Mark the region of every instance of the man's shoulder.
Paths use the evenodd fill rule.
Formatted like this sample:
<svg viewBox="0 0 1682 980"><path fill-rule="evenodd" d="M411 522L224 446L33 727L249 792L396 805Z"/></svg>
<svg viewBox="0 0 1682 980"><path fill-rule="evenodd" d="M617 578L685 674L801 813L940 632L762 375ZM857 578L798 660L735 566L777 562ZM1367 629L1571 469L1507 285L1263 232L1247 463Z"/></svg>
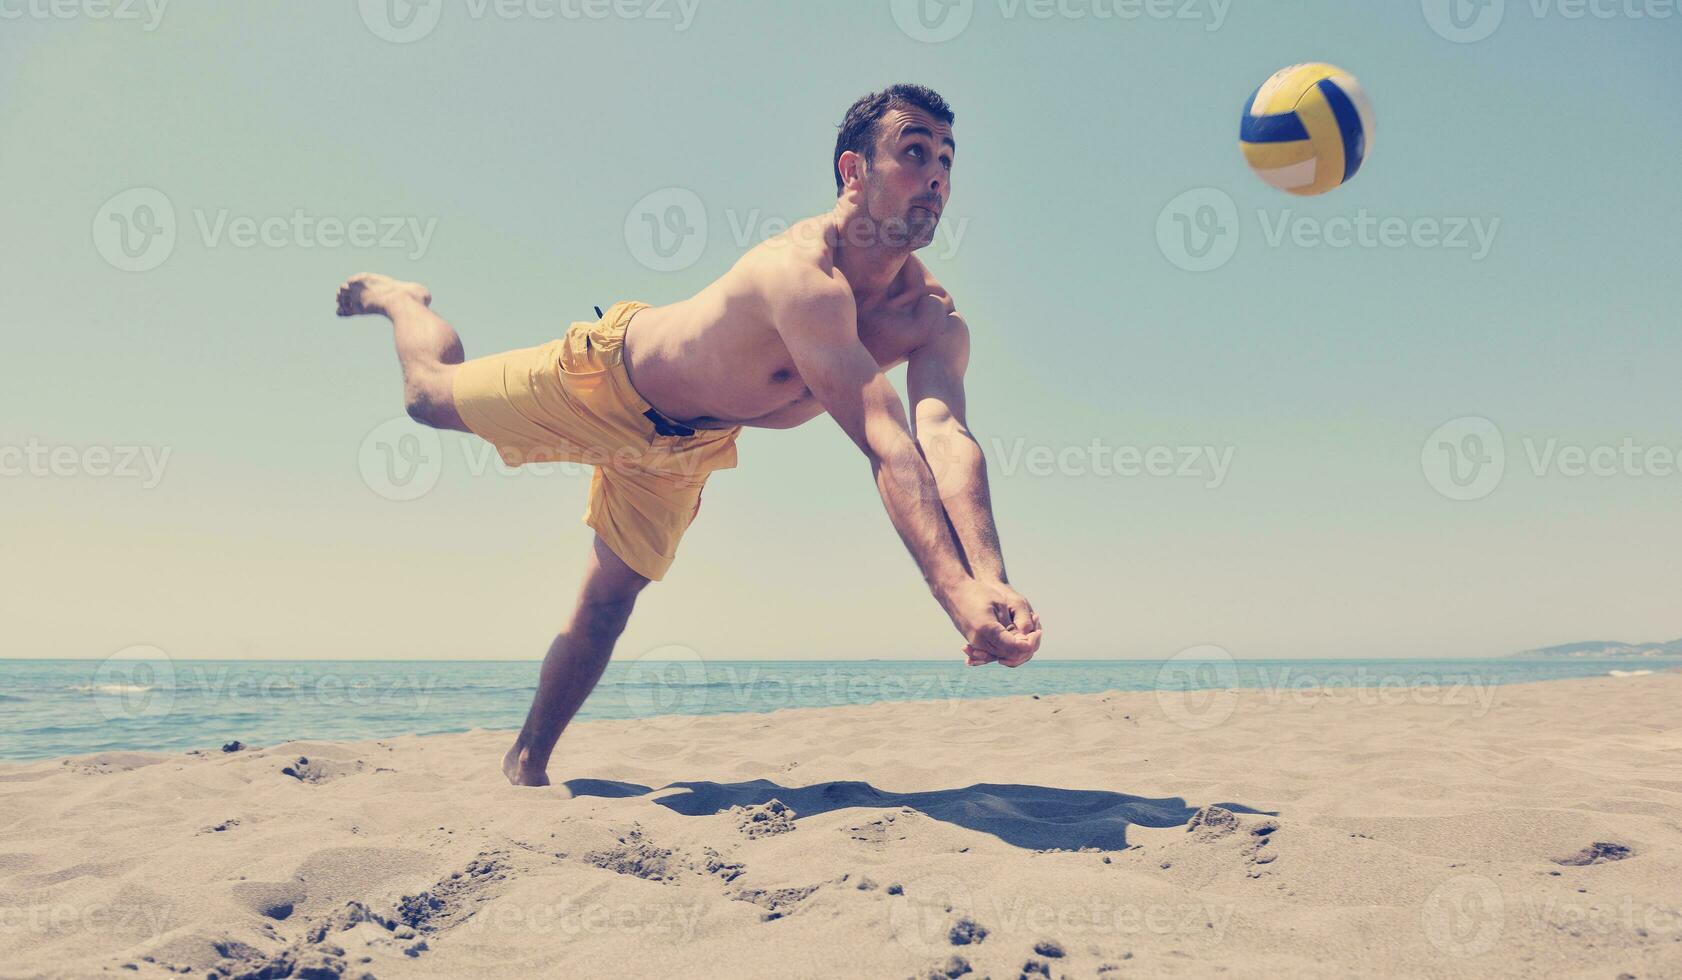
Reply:
<svg viewBox="0 0 1682 980"><path fill-rule="evenodd" d="M836 266L834 251L817 219L809 219L756 246L739 263L738 270L743 276L743 286L766 302L777 305L793 300L851 298L850 288L844 276Z"/></svg>

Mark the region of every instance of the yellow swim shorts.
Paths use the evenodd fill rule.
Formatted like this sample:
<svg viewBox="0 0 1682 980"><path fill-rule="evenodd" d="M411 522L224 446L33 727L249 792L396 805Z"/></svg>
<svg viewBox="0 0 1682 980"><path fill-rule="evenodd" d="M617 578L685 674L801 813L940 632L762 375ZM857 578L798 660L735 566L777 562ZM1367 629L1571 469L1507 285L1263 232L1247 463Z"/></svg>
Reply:
<svg viewBox="0 0 1682 980"><path fill-rule="evenodd" d="M472 432L494 445L505 464L514 467L536 462L571 461L595 466L588 504L583 519L628 566L650 580L661 580L672 562L680 539L696 515L708 473L737 466L735 442L742 428L696 431L662 417L632 388L623 359L623 339L628 322L647 303L623 302L612 306L598 322L573 322L563 337L540 346L467 361L458 370L453 388L457 411Z"/></svg>

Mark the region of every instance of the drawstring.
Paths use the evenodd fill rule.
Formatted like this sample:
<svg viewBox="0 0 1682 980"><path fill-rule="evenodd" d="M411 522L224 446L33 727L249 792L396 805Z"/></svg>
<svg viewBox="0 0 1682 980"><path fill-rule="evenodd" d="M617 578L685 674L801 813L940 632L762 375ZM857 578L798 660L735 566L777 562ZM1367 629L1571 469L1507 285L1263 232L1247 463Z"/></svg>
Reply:
<svg viewBox="0 0 1682 980"><path fill-rule="evenodd" d="M594 306L593 308L598 319L601 319L604 315L602 308L598 306Z"/></svg>

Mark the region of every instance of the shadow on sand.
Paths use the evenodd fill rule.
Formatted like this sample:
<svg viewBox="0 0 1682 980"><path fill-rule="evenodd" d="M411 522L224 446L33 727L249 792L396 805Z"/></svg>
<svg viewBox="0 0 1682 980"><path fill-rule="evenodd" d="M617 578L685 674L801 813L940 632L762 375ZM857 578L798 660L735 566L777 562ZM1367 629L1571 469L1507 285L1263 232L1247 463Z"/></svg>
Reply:
<svg viewBox="0 0 1682 980"><path fill-rule="evenodd" d="M795 811L797 820L846 807L913 808L935 819L996 836L1006 843L1029 849L1077 849L1089 847L1115 851L1127 847L1126 830L1132 824L1161 829L1185 824L1198 809L1179 797L1149 798L1101 790L1078 790L1019 784L976 784L963 788L911 793L889 793L859 781L835 781L790 788L764 779L728 784L706 781L673 783L658 790L635 783L575 778L564 783L574 796L625 798L663 792L653 802L685 815L698 816L720 813L734 806L755 806L777 799ZM1237 813L1275 815L1236 803L1225 802L1213 804Z"/></svg>

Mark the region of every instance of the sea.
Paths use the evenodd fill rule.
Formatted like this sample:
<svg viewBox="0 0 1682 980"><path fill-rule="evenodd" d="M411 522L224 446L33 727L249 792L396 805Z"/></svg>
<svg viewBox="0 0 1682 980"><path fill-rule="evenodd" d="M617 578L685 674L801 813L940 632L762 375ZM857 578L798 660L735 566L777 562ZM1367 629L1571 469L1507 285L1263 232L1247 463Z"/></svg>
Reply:
<svg viewBox="0 0 1682 980"><path fill-rule="evenodd" d="M0 760L20 761L113 751L177 751L217 749L233 741L256 747L297 740L355 740L521 726L540 670L537 661L331 661L177 660L143 648L104 661L0 659ZM577 717L581 720L740 713L898 701L928 701L956 715L961 702L995 697L1154 690L1166 709L1184 718L1189 702L1163 693L1259 689L1280 697L1299 697L1305 689L1328 688L1378 703L1434 703L1455 695L1487 698L1499 685L1682 669L1682 659L1653 658L1244 660L1218 656L1165 660L1037 660L1024 668L968 667L957 661L850 660L738 661L687 659L614 661Z"/></svg>

